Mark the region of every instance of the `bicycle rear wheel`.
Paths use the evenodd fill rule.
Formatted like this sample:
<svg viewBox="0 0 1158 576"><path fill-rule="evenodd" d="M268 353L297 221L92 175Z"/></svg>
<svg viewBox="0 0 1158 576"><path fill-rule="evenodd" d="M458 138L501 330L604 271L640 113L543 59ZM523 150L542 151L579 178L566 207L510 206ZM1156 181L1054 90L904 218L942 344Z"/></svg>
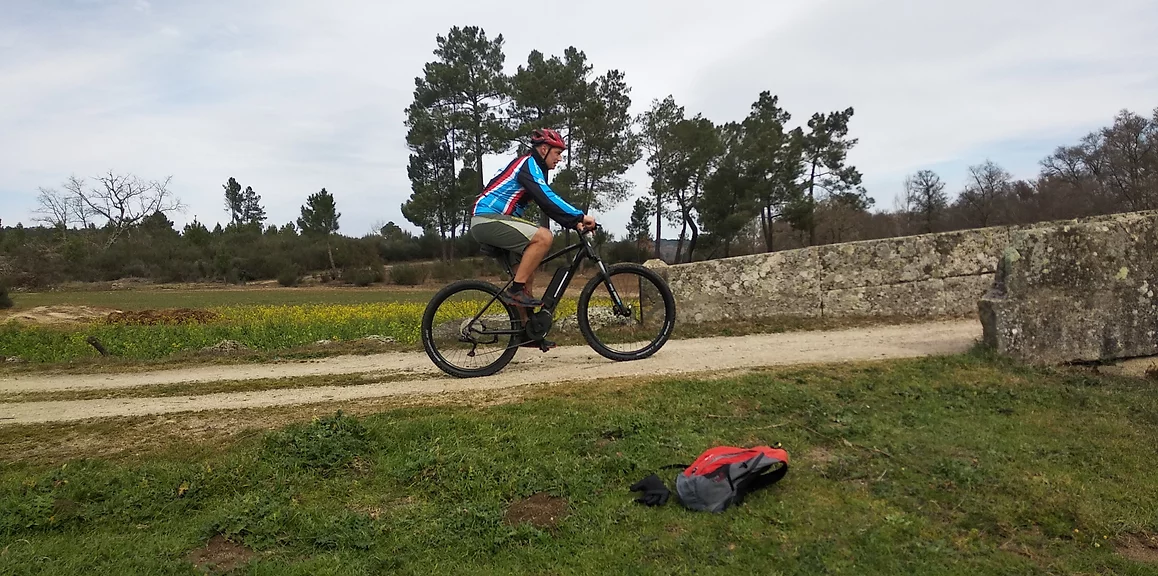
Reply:
<svg viewBox="0 0 1158 576"><path fill-rule="evenodd" d="M450 284L438 292L428 304L421 323L422 343L429 358L443 371L453 376L464 378L493 375L507 365L517 352L523 328L518 311L497 299L500 289L495 285L477 280L464 280Z"/></svg>
<svg viewBox="0 0 1158 576"><path fill-rule="evenodd" d="M638 264L622 263L607 268L612 287L627 309L617 310L603 274L596 275L586 284L579 297L577 309L577 322L584 339L597 353L611 360L628 361L644 359L654 354L669 340L675 325L676 311L674 295L665 281L655 272Z"/></svg>

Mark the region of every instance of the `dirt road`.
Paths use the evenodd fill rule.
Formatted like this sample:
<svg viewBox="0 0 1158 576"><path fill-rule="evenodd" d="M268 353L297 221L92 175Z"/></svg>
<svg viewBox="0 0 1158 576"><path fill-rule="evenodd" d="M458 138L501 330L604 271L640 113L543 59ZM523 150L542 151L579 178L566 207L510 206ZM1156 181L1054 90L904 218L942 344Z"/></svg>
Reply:
<svg viewBox="0 0 1158 576"><path fill-rule="evenodd" d="M640 376L658 376L781 365L876 360L965 352L981 335L981 325L975 320L896 326L884 326L822 332L805 332L670 341L660 352L647 360L623 363L609 362L586 347L563 347L544 353L523 349L503 372L487 378L464 379L444 378L423 353L395 353L366 356L345 356L313 361L237 366L214 366L140 373L56 376L28 376L0 378L0 393L144 387L168 384L248 380L342 374L371 374L392 375L391 382L335 387L319 387L181 396L13 403L0 403L0 424L64 421L120 416L132 416L221 409L254 408L404 395L499 389L533 384Z"/></svg>

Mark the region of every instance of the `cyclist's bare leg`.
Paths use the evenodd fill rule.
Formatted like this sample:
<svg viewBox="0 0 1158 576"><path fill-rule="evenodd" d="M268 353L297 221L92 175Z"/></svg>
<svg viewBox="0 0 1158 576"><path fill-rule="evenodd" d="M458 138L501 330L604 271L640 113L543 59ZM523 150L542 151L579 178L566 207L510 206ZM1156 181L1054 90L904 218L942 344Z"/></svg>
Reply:
<svg viewBox="0 0 1158 576"><path fill-rule="evenodd" d="M541 226L522 253L520 262L515 274L514 281L523 283L526 292L534 296L534 272L548 252L553 239L548 229ZM526 308L518 307L518 312L522 321L526 323L528 319L528 314Z"/></svg>
<svg viewBox="0 0 1158 576"><path fill-rule="evenodd" d="M533 295L534 281L534 273L536 269L548 253L553 239L549 229L541 226L524 251L513 281L524 283L528 292Z"/></svg>

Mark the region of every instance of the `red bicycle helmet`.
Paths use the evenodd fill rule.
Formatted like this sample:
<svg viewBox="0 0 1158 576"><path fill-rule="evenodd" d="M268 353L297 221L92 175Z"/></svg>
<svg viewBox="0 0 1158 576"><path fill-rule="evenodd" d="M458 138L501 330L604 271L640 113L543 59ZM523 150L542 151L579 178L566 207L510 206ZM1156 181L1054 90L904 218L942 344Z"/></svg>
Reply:
<svg viewBox="0 0 1158 576"><path fill-rule="evenodd" d="M567 149L567 146L562 137L556 130L545 128L532 130L531 141L532 146L537 146L544 143L556 148Z"/></svg>

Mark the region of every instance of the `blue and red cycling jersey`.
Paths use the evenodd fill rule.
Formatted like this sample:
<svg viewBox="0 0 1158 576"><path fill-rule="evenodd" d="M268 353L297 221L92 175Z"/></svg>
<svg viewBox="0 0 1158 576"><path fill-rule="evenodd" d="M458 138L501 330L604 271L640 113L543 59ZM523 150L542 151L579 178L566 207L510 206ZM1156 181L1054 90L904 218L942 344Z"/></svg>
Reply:
<svg viewBox="0 0 1158 576"><path fill-rule="evenodd" d="M477 216L502 215L521 217L524 213L528 200L533 199L548 216L566 228L572 228L583 218L583 212L574 207L559 196L547 184L543 163L536 151L515 158L487 184L474 205L473 214Z"/></svg>

